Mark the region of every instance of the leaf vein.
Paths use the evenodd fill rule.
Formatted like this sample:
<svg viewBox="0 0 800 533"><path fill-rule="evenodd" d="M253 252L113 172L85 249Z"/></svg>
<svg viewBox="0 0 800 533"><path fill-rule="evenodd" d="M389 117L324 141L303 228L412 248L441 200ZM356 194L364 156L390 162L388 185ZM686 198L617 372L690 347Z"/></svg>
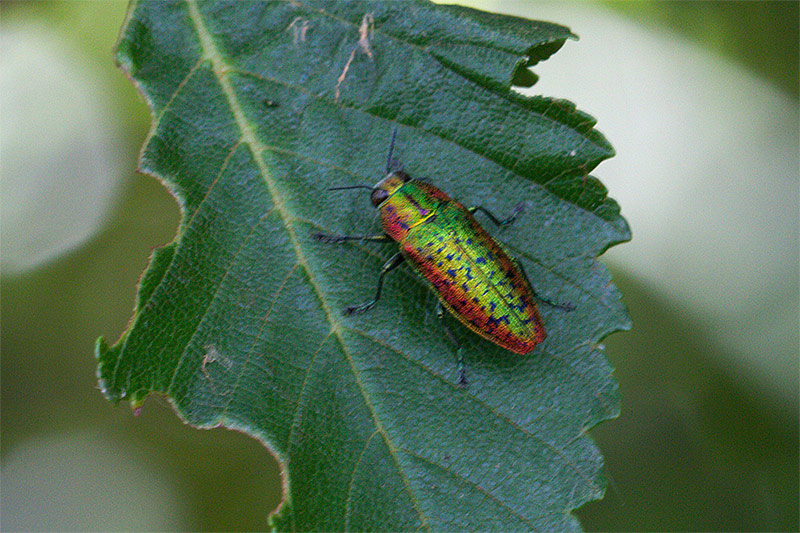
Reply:
<svg viewBox="0 0 800 533"><path fill-rule="evenodd" d="M490 414L528 437L538 441L562 459L564 464L568 466L586 483L594 489L600 490L591 478L585 474L581 468L564 454L564 450L554 445L499 411L494 407L485 402L478 397L467 392L465 395L472 399L474 403L483 408ZM361 330L353 328L347 328L352 332L402 356L404 359L450 386L455 390L458 390L458 386L404 352Z"/></svg>

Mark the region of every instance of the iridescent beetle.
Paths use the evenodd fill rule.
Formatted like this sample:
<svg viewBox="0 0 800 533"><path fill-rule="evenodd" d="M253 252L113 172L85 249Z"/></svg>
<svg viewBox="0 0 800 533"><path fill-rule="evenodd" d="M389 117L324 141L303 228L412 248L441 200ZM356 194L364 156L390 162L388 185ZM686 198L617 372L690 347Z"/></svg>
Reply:
<svg viewBox="0 0 800 533"><path fill-rule="evenodd" d="M346 308L343 313L350 315L364 312L372 308L380 298L384 277L404 260L427 281L437 294L440 304L472 331L494 343L517 354L527 354L547 337L534 299L535 293L520 264L478 223L473 214L481 210L497 227L512 223L519 211L502 221L482 207L467 208L437 188L425 182L413 179L403 170L393 170L392 152L396 135L396 129L392 137L387 164L387 175L373 187L363 185L331 188L335 190L363 188L371 190L371 203L379 210L384 234L355 236L313 234L314 239L328 243L342 243L347 241L398 242L401 249L382 266L374 299L363 304ZM461 348L453 335L447 332L459 348L459 384L466 385ZM544 301L570 310L570 305L559 305Z"/></svg>

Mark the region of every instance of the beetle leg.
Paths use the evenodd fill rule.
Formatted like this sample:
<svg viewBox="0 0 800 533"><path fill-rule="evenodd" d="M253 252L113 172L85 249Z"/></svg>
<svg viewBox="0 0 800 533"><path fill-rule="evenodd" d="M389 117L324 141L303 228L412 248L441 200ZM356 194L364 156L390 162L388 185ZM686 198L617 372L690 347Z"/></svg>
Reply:
<svg viewBox="0 0 800 533"><path fill-rule="evenodd" d="M463 357L463 350L460 342L456 338L449 327L444 320L444 309L441 301L437 301L436 313L441 322L446 334L457 348L458 370L459 379L458 380L458 385L463 388L466 388L468 384Z"/></svg>
<svg viewBox="0 0 800 533"><path fill-rule="evenodd" d="M534 297L538 300L555 308L567 311L573 311L576 307L570 303L560 303L554 302L539 295L535 290L530 282L530 280L521 262L517 258L510 254L508 255L528 282L528 284Z"/></svg>
<svg viewBox="0 0 800 533"><path fill-rule="evenodd" d="M399 252L394 255L384 264L379 276L377 288L374 298L369 302L356 306L351 306L344 309L344 314L347 315L360 314L372 308L376 304L380 297L384 278L386 274L403 262L404 256Z"/></svg>
<svg viewBox="0 0 800 533"><path fill-rule="evenodd" d="M502 220L498 219L496 216L486 209L480 206L475 206L468 209L469 213L474 215L478 211L480 211L487 215L492 222L497 226L502 227L513 223L516 218L523 210L524 204L519 204L513 211L511 216L506 219Z"/></svg>
<svg viewBox="0 0 800 533"><path fill-rule="evenodd" d="M390 242L393 240L389 236L384 234L376 235L360 235L356 236L338 235L318 233L313 233L311 237L320 242L332 244L340 244L349 241L376 242Z"/></svg>

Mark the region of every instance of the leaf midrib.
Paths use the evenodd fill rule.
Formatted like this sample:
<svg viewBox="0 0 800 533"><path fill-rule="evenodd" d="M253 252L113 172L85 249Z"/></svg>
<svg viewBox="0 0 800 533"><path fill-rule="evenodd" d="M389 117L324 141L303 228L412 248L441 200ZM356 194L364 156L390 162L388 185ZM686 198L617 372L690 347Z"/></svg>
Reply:
<svg viewBox="0 0 800 533"><path fill-rule="evenodd" d="M365 388L359 372L346 346L341 333L341 325L334 317L334 313L305 257L291 223L291 217L261 155L267 148L256 137L255 130L247 120L234 90L227 77L227 73L233 70L223 59L216 47L214 42L203 21L195 0L188 0L187 4L190 18L200 41L203 58L211 62L213 72L223 91L240 132L243 142L249 147L254 160L287 232L298 262L306 272L310 284L320 301L327 320L332 327L332 333L337 339L353 374L361 395L369 412L377 431L381 434L408 493L415 511L424 527L430 529L426 518L417 504L417 499L409 481L399 463L396 449L378 417L370 396ZM302 397L306 388L299 393ZM299 413L295 412L295 421ZM309 365L310 372L314 365ZM292 428L296 425L293 421Z"/></svg>

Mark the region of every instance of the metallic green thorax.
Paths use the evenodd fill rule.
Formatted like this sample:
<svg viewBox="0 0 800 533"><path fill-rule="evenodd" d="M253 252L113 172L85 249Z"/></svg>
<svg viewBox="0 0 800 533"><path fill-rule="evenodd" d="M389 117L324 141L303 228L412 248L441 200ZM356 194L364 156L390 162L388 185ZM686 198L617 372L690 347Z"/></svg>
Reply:
<svg viewBox="0 0 800 533"><path fill-rule="evenodd" d="M433 287L445 307L468 328L487 339L514 352L522 354L530 352L546 335L535 303L531 286L520 267L482 227L465 207L432 185L411 178L401 170L387 175L373 190L371 200L380 211L384 231L400 244L401 252L405 258Z"/></svg>

